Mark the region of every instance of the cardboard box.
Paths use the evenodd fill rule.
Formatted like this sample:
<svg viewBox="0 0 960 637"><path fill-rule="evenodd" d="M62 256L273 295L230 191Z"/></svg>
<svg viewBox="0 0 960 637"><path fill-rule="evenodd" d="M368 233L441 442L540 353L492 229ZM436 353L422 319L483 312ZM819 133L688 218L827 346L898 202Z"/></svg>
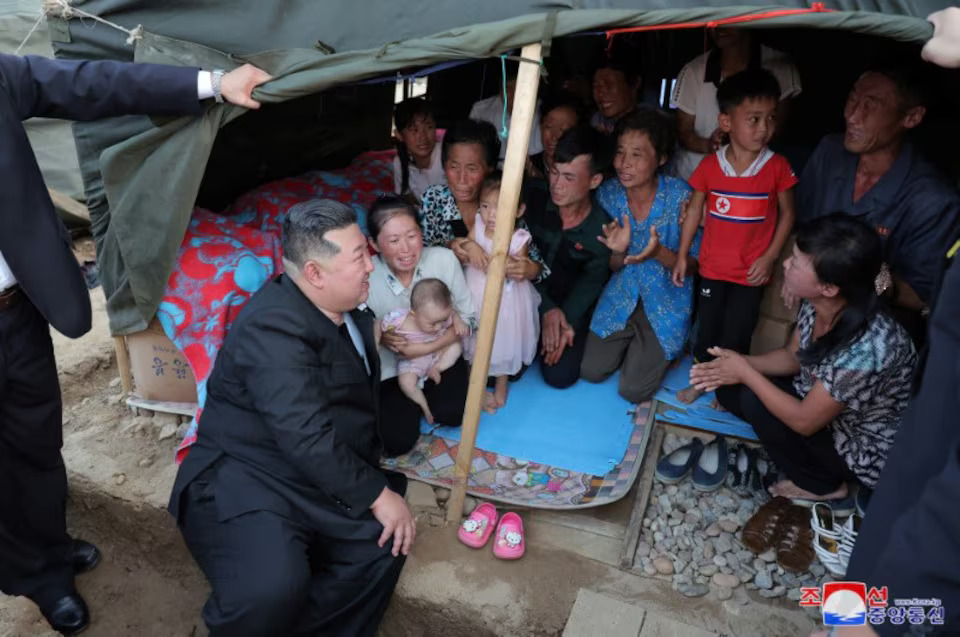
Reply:
<svg viewBox="0 0 960 637"><path fill-rule="evenodd" d="M144 398L157 401L185 403L196 403L198 399L196 382L192 369L183 353L169 340L155 317L146 330L127 336L126 341L134 384L134 392Z"/></svg>
<svg viewBox="0 0 960 637"><path fill-rule="evenodd" d="M768 318L761 316L752 338L750 354L755 355L763 354L782 347L788 343L794 329L794 321Z"/></svg>

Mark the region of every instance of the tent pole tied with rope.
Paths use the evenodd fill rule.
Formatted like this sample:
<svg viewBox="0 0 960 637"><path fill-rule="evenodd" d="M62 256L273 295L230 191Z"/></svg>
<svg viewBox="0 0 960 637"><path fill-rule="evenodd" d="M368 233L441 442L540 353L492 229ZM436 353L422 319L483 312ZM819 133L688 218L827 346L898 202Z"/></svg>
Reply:
<svg viewBox="0 0 960 637"><path fill-rule="evenodd" d="M470 374L464 417L455 468L455 481L447 509L447 520L456 522L461 519L473 454L496 328L504 279L507 254L514 227L538 92L540 72L541 43L525 45L521 53L522 59L518 73L498 203L491 258L488 269L479 323L476 351Z"/></svg>

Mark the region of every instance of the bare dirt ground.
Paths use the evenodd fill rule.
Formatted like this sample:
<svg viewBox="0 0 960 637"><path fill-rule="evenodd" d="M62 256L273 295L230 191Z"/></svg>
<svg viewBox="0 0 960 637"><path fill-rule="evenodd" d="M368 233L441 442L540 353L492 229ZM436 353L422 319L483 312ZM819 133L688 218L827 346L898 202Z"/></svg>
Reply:
<svg viewBox="0 0 960 637"><path fill-rule="evenodd" d="M192 637L206 634L200 614L208 589L165 508L177 467L172 463L178 420L173 415L135 416L123 402L100 288L93 291L94 327L89 335L74 341L54 335L64 401L64 454L72 491L67 520L71 533L97 543L105 557L96 570L76 581L92 611L91 637ZM457 542L453 527L433 527L425 521L381 631L383 637L521 635L560 635L581 587L655 610L672 619L723 635L807 635L815 624L794 606L743 600L723 604L711 598L688 599L671 590L669 582L630 574L586 557L582 547L561 537L529 537L527 555L517 564L495 560L489 551L472 551ZM51 637L55 636L31 601L0 596L0 637Z"/></svg>

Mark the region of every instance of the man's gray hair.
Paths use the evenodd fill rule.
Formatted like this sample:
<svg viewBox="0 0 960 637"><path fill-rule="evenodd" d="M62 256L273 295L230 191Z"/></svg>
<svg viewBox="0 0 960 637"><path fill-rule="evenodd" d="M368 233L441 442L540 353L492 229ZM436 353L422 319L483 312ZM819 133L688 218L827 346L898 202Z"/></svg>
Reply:
<svg viewBox="0 0 960 637"><path fill-rule="evenodd" d="M347 227L358 222L356 215L352 208L342 203L326 199L304 201L293 206L287 212L283 223L282 236L284 260L301 270L308 259L324 260L335 256L340 250L339 246L325 238L327 232Z"/></svg>

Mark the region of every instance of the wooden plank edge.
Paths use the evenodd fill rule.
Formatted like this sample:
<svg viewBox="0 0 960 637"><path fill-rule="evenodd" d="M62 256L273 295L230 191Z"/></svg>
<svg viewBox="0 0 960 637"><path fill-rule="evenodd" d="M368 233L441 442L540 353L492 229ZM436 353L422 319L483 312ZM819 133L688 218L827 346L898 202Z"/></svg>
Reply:
<svg viewBox="0 0 960 637"><path fill-rule="evenodd" d="M651 432L647 442L642 461L643 465L633 509L627 527L621 552L619 569L632 572L636 550L642 530L642 522L652 489L656 464L665 434L663 427L658 427L655 417L656 409L652 406L650 412L651 421L649 425Z"/></svg>

